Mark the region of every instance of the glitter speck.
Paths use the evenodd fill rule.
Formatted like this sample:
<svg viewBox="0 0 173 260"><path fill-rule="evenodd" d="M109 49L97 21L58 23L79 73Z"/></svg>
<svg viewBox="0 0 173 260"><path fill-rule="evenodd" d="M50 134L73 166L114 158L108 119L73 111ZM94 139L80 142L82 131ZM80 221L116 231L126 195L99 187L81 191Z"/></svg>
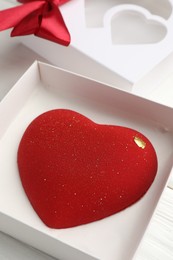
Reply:
<svg viewBox="0 0 173 260"><path fill-rule="evenodd" d="M75 191L74 195L76 196L77 194Z"/></svg>
<svg viewBox="0 0 173 260"><path fill-rule="evenodd" d="M46 177L45 179L44 177L44 182L47 181Z"/></svg>

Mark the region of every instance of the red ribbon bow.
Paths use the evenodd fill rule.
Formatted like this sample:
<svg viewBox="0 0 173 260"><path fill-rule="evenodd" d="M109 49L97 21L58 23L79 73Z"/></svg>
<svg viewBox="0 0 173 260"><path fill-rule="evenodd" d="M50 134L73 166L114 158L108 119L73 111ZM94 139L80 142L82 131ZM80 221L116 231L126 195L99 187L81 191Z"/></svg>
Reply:
<svg viewBox="0 0 173 260"><path fill-rule="evenodd" d="M0 11L0 31L14 27L11 33L11 36L18 36L34 34L36 36L58 43L67 46L70 42L70 35L68 30L66 26L58 6L70 0L18 0L25 4L5 10Z"/></svg>

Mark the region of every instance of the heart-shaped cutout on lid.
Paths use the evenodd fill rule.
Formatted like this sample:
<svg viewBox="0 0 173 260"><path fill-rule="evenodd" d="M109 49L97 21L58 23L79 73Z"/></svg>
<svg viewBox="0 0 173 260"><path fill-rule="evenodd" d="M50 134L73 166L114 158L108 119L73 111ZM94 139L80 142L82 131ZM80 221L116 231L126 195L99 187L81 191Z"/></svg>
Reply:
<svg viewBox="0 0 173 260"><path fill-rule="evenodd" d="M157 170L157 158L155 150L149 140L143 135L135 130L126 127L98 124L78 113L70 110L62 109L56 109L43 113L32 121L25 131L18 148L18 166L22 184L30 202L38 215L46 225L52 228L66 228L88 223L99 220L116 213L128 207L140 199L146 192L154 180Z"/></svg>
<svg viewBox="0 0 173 260"><path fill-rule="evenodd" d="M164 39L167 34L167 29L164 24L161 23L159 18L158 17L154 17L148 13L144 10L136 7L136 11L135 9L134 11L132 7L126 7L126 10L125 8L118 11L118 8L111 18L111 32L112 44L120 44L125 45L132 44L151 44L156 43Z"/></svg>

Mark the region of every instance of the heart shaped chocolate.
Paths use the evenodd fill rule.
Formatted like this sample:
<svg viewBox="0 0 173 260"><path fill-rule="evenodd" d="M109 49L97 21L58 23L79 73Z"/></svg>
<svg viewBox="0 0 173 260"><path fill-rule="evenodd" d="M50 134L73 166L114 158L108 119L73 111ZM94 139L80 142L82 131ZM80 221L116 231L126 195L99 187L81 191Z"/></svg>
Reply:
<svg viewBox="0 0 173 260"><path fill-rule="evenodd" d="M104 125L95 123L84 116L71 110L59 109L45 112L32 121L26 130L21 140L18 150L18 166L21 179L24 189L34 209L45 224L52 228L66 228L96 221L116 213L128 207L140 199L146 192L154 180L157 170L157 159L155 150L149 140L142 134L132 129L120 126Z"/></svg>

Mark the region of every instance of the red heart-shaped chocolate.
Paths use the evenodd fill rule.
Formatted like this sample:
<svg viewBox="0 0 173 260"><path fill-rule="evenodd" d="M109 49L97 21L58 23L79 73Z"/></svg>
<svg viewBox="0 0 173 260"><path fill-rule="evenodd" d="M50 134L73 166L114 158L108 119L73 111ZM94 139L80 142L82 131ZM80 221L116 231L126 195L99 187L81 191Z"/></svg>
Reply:
<svg viewBox="0 0 173 260"><path fill-rule="evenodd" d="M18 166L22 183L25 191L33 207L39 216L46 225L52 228L64 228L71 227L95 221L104 218L122 210L139 200L146 192L154 180L157 170L157 159L155 151L151 143L145 136L138 132L129 128L118 126L96 124L84 116L71 110L57 109L44 113L33 120L26 130L21 140L18 151Z"/></svg>

